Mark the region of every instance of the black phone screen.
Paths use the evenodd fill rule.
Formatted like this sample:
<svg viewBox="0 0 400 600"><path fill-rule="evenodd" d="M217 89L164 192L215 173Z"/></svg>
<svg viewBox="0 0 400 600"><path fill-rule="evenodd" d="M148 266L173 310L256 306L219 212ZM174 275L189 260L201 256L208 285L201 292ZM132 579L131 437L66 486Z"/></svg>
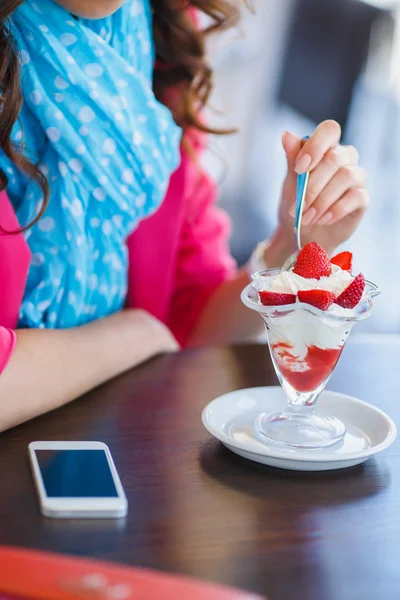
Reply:
<svg viewBox="0 0 400 600"><path fill-rule="evenodd" d="M46 493L49 498L117 498L118 495L108 462L105 450L90 449L80 450L69 449L67 450L36 450L35 452L39 465Z"/></svg>

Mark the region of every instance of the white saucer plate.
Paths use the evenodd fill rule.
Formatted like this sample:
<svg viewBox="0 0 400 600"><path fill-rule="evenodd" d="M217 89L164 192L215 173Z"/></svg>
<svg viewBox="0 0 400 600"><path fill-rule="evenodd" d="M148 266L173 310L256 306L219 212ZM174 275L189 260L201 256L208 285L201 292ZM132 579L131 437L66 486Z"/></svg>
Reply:
<svg viewBox="0 0 400 600"><path fill-rule="evenodd" d="M260 387L234 391L212 401L203 411L202 420L206 429L232 451L241 456L259 463L283 469L302 471L321 471L339 469L358 465L387 448L393 443L397 434L396 426L390 417L376 407L356 398L342 394L324 390L318 401L318 411L340 418L346 426L346 433L343 441L324 449L305 449L289 448L262 440L254 429L254 422L259 413L271 413L285 410L286 402L283 390L279 387Z"/></svg>

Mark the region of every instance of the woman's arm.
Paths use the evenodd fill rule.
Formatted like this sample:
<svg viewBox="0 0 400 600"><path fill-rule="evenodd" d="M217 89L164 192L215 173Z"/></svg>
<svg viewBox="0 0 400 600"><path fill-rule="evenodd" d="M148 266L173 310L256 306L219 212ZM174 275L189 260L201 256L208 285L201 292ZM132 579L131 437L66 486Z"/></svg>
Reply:
<svg viewBox="0 0 400 600"><path fill-rule="evenodd" d="M147 313L140 310L125 310L112 316L78 328L62 330L17 330L17 344L10 361L0 377L0 430L5 430L75 399L91 389L128 370L157 354L176 350L178 345L167 328Z"/></svg>
<svg viewBox="0 0 400 600"><path fill-rule="evenodd" d="M253 340L263 332L263 324L259 315L245 307L241 300L241 292L250 281L247 269L241 269L234 278L223 282L210 298L193 331L187 342L188 346L200 346L208 344L220 344L222 339L226 343L243 342L247 340ZM265 257L266 263L272 268L281 266L293 250L289 240L286 236L280 236L277 231L271 239L266 250Z"/></svg>

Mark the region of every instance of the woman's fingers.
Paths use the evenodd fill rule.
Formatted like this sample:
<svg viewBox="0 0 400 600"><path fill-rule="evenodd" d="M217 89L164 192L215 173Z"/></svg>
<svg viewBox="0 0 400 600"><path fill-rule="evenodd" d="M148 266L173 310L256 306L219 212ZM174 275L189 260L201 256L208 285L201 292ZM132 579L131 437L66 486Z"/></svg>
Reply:
<svg viewBox="0 0 400 600"><path fill-rule="evenodd" d="M295 165L295 171L299 174L311 171L321 162L325 155L331 148L335 148L339 143L341 135L341 128L339 124L332 120L327 120L320 124L316 129L313 135L306 141L297 157Z"/></svg>
<svg viewBox="0 0 400 600"><path fill-rule="evenodd" d="M341 167L350 166L357 166L358 160L358 151L352 146L342 146L340 145L328 151L319 165L310 173L305 206L305 210L310 207L325 189Z"/></svg>
<svg viewBox="0 0 400 600"><path fill-rule="evenodd" d="M358 160L358 153L355 147L351 146L344 146L340 145L327 152L319 165L310 173L304 210L304 214L310 208L335 176L340 168L347 166L357 166ZM294 218L295 212L295 200L291 207L290 213ZM316 217L317 211L312 211Z"/></svg>
<svg viewBox="0 0 400 600"><path fill-rule="evenodd" d="M340 125L334 121L326 121L317 127L311 138L298 150L299 139L286 133L284 137L284 145L288 159L289 167L289 173L293 180L289 189L295 188L296 174L309 171L310 175L303 218L303 225L325 225L332 224L351 214L361 215L368 206L369 198L368 192L365 187L367 176L366 171L358 166L358 151L352 146L343 146L339 144L341 133ZM290 198L291 205L289 213L293 216L295 208L295 201ZM294 161L296 150L299 151Z"/></svg>
<svg viewBox="0 0 400 600"><path fill-rule="evenodd" d="M288 166L288 170L290 171L294 170L295 164L300 151L303 145L302 140L290 132L285 130L282 136L282 144L286 155Z"/></svg>
<svg viewBox="0 0 400 600"><path fill-rule="evenodd" d="M311 223L327 224L330 220L333 205L339 201L349 190L356 189L364 189L367 178L367 174L366 170L360 167L348 166L343 166L338 170L334 176L325 187L310 207L304 212L303 219L303 224L307 225Z"/></svg>
<svg viewBox="0 0 400 600"><path fill-rule="evenodd" d="M363 214L368 207L370 198L368 190L365 188L352 188L345 193L331 208L329 212L333 215L325 224L333 225L335 223L350 215L354 214L355 216L361 213ZM324 216L326 217L328 213Z"/></svg>

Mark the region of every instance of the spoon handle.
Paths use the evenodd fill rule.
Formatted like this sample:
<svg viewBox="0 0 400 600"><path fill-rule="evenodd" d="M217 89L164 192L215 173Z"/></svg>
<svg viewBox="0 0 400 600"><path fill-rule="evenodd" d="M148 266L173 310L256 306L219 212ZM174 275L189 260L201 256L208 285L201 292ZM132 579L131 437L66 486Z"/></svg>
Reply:
<svg viewBox="0 0 400 600"><path fill-rule="evenodd" d="M294 226L294 238L296 253L300 252L301 248L301 236L300 234L303 211L309 177L309 173L308 172L298 176L297 181L296 206L296 212Z"/></svg>
<svg viewBox="0 0 400 600"><path fill-rule="evenodd" d="M294 225L294 235L295 249L296 253L299 253L302 247L301 244L301 234L300 234L303 211L306 195L309 178L309 172L298 175L297 179L296 202L296 211ZM309 136L306 136L302 139L305 141L309 139Z"/></svg>

